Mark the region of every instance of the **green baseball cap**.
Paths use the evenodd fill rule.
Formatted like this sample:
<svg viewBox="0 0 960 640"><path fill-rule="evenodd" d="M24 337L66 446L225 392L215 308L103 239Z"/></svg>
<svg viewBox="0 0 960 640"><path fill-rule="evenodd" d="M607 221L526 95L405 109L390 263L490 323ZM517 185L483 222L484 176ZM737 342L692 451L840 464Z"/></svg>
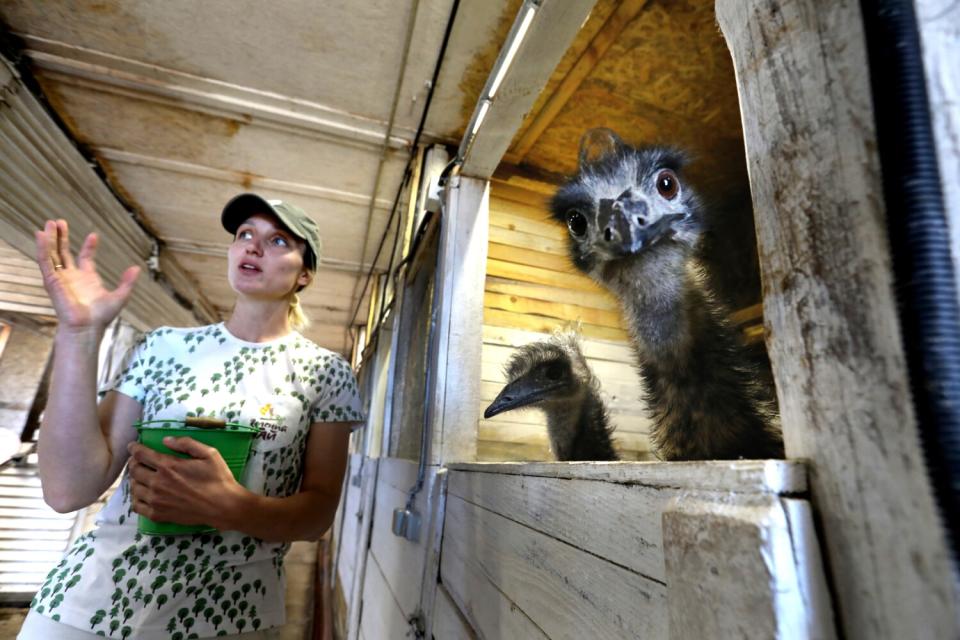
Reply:
<svg viewBox="0 0 960 640"><path fill-rule="evenodd" d="M293 234L306 242L309 249L305 254L304 259L305 266L310 270L316 270L321 253L322 243L317 224L299 207L280 200L267 200L254 193L243 193L232 198L225 206L221 215L221 221L224 229L234 235L240 225L252 215L258 213L272 214Z"/></svg>

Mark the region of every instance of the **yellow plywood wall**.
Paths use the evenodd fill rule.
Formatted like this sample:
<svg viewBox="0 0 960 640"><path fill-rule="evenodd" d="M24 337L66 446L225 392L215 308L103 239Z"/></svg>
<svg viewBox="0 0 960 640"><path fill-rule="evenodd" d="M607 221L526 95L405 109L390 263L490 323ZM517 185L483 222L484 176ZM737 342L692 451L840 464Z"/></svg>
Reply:
<svg viewBox="0 0 960 640"><path fill-rule="evenodd" d="M614 424L616 444L624 460L651 459L647 420L641 399L642 393L632 353L616 299L573 268L566 254L566 229L549 219L546 202L552 187L545 185L524 189L496 180L491 184L489 249L485 289L481 397L485 408L504 385L503 368L517 346L548 338L552 332L579 322L585 356L599 380ZM535 409L505 413L479 423L478 459L483 460L552 460L543 413Z"/></svg>

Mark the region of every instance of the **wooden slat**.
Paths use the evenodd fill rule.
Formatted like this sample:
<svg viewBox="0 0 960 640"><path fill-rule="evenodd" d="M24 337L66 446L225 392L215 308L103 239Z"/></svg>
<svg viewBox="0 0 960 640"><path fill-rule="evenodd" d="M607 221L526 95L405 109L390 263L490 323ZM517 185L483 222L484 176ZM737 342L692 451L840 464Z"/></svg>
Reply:
<svg viewBox="0 0 960 640"><path fill-rule="evenodd" d="M377 481L377 494L374 501L374 511L369 553L376 559L386 583L404 616L410 616L416 611L421 589L421 582L426 555L424 535L428 528L431 510L428 500L432 483L436 473L436 466L428 469L423 488L417 495L413 508L421 515L421 534L417 543L394 535L392 531L393 510L405 507L409 490L416 482L418 463L413 461L394 458L382 458ZM374 606L365 601L364 607Z"/></svg>
<svg viewBox="0 0 960 640"><path fill-rule="evenodd" d="M368 558L363 584L363 605L360 621L360 631L363 637L372 639L387 638L403 638L409 628L406 619L388 585L380 567L372 553Z"/></svg>
<svg viewBox="0 0 960 640"><path fill-rule="evenodd" d="M547 444L515 443L506 443L498 441L478 440L477 444L478 460L482 461L501 462L505 461L510 462L541 461L550 460L552 456Z"/></svg>
<svg viewBox="0 0 960 640"><path fill-rule="evenodd" d="M583 322L588 324L623 330L622 318L619 312L601 310L563 303L551 302L498 293L488 292L484 296L484 304L486 308L503 310L526 315L530 314L550 317L571 322Z"/></svg>
<svg viewBox="0 0 960 640"><path fill-rule="evenodd" d="M516 231L559 241L563 240L566 232L557 224L546 220L545 214L540 214L539 219L529 215L519 215L515 212L496 211L491 208L490 217L491 226L503 228L512 231Z"/></svg>
<svg viewBox="0 0 960 640"><path fill-rule="evenodd" d="M542 268L551 269L563 273L574 273L567 255L558 255L537 250L531 250L492 241L488 248L488 254L490 258L523 265L537 266Z"/></svg>
<svg viewBox="0 0 960 640"><path fill-rule="evenodd" d="M549 446L549 440L546 425L492 420L481 420L478 426L478 436L480 440L502 442L506 444L534 444L538 446ZM616 449L620 451L630 451L639 453L652 451L650 440L646 431L630 431L623 429L615 429L612 434ZM543 460L550 461L554 459L552 455Z"/></svg>
<svg viewBox="0 0 960 640"><path fill-rule="evenodd" d="M432 631L433 637L439 640L475 640L477 636L457 607L444 587L440 585L437 589Z"/></svg>
<svg viewBox="0 0 960 640"><path fill-rule="evenodd" d="M768 494L773 493L781 495L806 493L808 487L806 468L802 462L781 460L736 461L660 462L641 464L628 464L617 462L574 462L519 465L507 463L449 463L450 471L460 471L588 480L692 490Z"/></svg>
<svg viewBox="0 0 960 640"><path fill-rule="evenodd" d="M763 303L757 303L757 304L738 310L730 314L730 320L735 324L742 324L762 320L763 316Z"/></svg>
<svg viewBox="0 0 960 640"><path fill-rule="evenodd" d="M566 243L561 239L530 234L495 226L489 226L489 237L491 241L506 245L547 253L558 256L567 256Z"/></svg>
<svg viewBox="0 0 960 640"><path fill-rule="evenodd" d="M664 487L651 487L578 479L560 481L554 478L462 472L451 472L448 483L449 494L615 563L661 583L666 582L661 515L679 495L695 495L688 491Z"/></svg>
<svg viewBox="0 0 960 640"><path fill-rule="evenodd" d="M483 321L489 325L521 329L544 333L550 333L555 330L563 328L564 322L554 318L522 314L495 309L484 309ZM626 341L628 337L625 331L617 329L587 324L583 324L580 328L582 335L592 338L619 341Z"/></svg>
<svg viewBox="0 0 960 640"><path fill-rule="evenodd" d="M578 305L595 309L620 312L620 306L613 296L601 290L592 292L521 282L488 276L485 285L486 291L519 296L539 300L543 300Z"/></svg>
<svg viewBox="0 0 960 640"><path fill-rule="evenodd" d="M590 361L599 360L605 360L617 362L632 362L633 354L632 348L628 343L588 339L581 338L580 343L581 350ZM519 329L486 325L483 329L483 340L485 344L513 347L531 342L535 342L549 337L549 333L533 332Z"/></svg>
<svg viewBox="0 0 960 640"><path fill-rule="evenodd" d="M509 613L502 610L503 599L494 602L494 610L478 616L479 598L485 596L477 585L485 579L518 607L548 638L667 638L666 589L664 585L534 529L469 503L454 495L449 495L447 500L442 577L445 585L483 637L530 637L523 634L511 635L489 628Z"/></svg>
<svg viewBox="0 0 960 640"><path fill-rule="evenodd" d="M486 274L499 277L520 281L546 285L570 288L592 292L602 291L602 289L585 276L569 273L562 273L547 269L515 264L495 259L488 259Z"/></svg>
<svg viewBox="0 0 960 640"><path fill-rule="evenodd" d="M500 198L495 191L491 196L491 210L500 213L512 216L524 218L530 221L545 224L559 238L565 239L568 232L564 224L559 223L552 218L546 197L539 203ZM551 195L554 188L546 184L543 188L550 191ZM535 182L528 180L526 184L533 186Z"/></svg>

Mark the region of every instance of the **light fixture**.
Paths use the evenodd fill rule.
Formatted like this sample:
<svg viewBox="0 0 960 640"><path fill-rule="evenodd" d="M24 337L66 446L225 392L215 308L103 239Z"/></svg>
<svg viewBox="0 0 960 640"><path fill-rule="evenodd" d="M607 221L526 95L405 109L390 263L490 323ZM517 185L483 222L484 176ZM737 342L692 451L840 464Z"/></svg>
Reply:
<svg viewBox="0 0 960 640"><path fill-rule="evenodd" d="M481 102L470 133L471 136L475 136L485 118L491 103L488 99Z"/></svg>
<svg viewBox="0 0 960 640"><path fill-rule="evenodd" d="M458 164L462 163L470 149L477 134L488 113L490 108L523 41L526 36L542 0L525 0L515 19L503 48L495 63L484 89L476 105L467 130L458 150L457 159Z"/></svg>
<svg viewBox="0 0 960 640"><path fill-rule="evenodd" d="M502 60L498 60L496 72L487 92L486 96L488 100L492 100L500 86L527 32L536 12L536 6L531 5L526 8L518 28L517 29Z"/></svg>

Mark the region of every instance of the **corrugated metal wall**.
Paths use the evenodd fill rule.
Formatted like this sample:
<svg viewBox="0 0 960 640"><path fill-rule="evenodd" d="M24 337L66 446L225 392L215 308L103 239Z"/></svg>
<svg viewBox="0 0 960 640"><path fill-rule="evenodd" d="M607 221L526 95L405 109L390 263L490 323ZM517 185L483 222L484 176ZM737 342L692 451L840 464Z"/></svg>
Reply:
<svg viewBox="0 0 960 640"><path fill-rule="evenodd" d="M71 246L75 252L88 232L95 231L101 236L97 258L100 275L112 287L127 267L138 264L143 272L124 314L130 323L142 329L168 324L185 326L198 324L193 314L174 299L168 289L150 277L146 262L153 250L153 240L133 219L27 89L7 60L0 58L0 236L25 256L33 256L34 232L49 218L64 218L71 226ZM42 314L44 305L31 291L5 286L0 292L0 298L7 304L26 304ZM6 275L5 280L15 279L22 275L32 283L36 281L18 265L16 270Z"/></svg>

